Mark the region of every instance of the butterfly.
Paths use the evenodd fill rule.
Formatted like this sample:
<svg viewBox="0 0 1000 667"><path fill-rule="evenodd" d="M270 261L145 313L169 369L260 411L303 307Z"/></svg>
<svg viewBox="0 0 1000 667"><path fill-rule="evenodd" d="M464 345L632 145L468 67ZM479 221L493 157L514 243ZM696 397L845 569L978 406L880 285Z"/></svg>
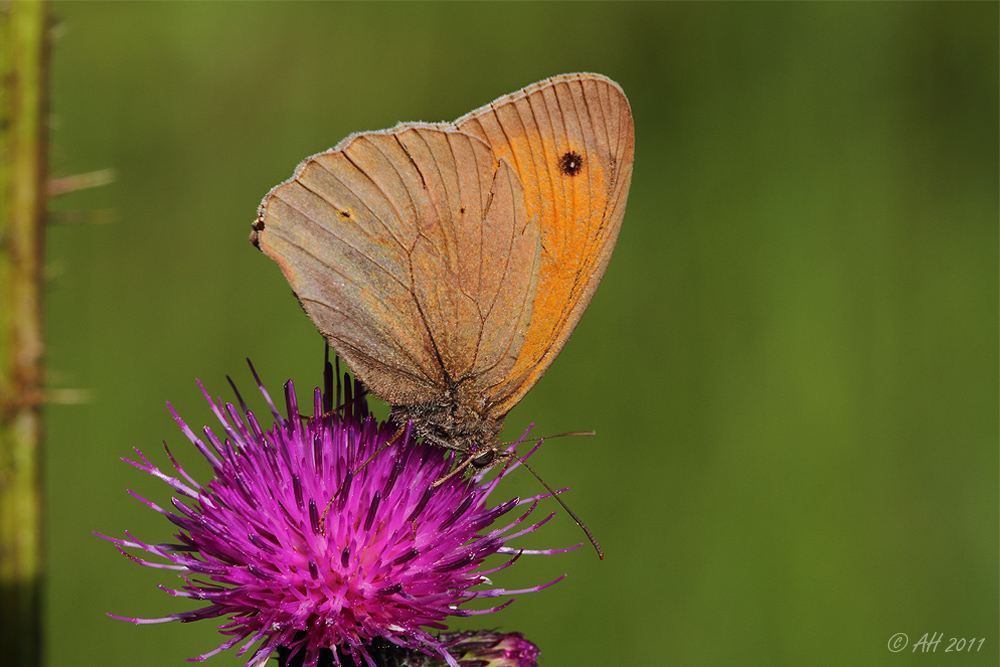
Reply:
<svg viewBox="0 0 1000 667"><path fill-rule="evenodd" d="M465 465L483 469L509 456L496 442L506 416L549 367L566 342L597 289L612 254L625 211L633 166L634 130L629 103L617 83L599 74L579 73L552 77L500 98L450 123L402 123L386 130L352 134L331 149L300 162L292 178L272 189L259 206L250 241L278 264L312 322L370 392L389 403L397 424L411 422L417 435L466 456Z"/></svg>

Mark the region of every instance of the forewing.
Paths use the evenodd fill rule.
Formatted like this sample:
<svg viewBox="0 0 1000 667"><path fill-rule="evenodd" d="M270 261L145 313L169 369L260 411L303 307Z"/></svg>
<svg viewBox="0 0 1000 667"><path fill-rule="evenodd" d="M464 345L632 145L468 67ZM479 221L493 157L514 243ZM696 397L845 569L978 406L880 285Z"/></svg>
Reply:
<svg viewBox="0 0 1000 667"><path fill-rule="evenodd" d="M514 366L531 311L539 253L538 223L527 218L520 181L506 160L497 160L483 141L447 126L408 123L386 131L351 135L334 149L304 160L292 179L274 189L262 202L255 228L257 246L277 262L314 324L372 392L397 406L428 401L472 377L490 377ZM497 305L517 302L520 310L514 317Z"/></svg>
<svg viewBox="0 0 1000 667"><path fill-rule="evenodd" d="M509 161L524 187L526 216L540 220L541 260L533 314L517 360L509 373L494 384L483 384L480 389L487 395L493 417L501 417L513 407L552 363L577 324L601 280L615 244L625 210L631 176L634 150L634 129L628 101L617 83L597 74L571 74L546 79L474 111L455 122L456 127L487 142L498 159Z"/></svg>

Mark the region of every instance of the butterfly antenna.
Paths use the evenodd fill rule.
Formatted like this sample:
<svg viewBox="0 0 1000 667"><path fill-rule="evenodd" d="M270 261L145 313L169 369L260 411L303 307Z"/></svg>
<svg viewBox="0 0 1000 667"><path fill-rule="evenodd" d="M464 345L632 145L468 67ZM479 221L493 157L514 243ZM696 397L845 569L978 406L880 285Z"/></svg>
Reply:
<svg viewBox="0 0 1000 667"><path fill-rule="evenodd" d="M579 519L576 515L550 486L528 465L525 460L510 451L509 455L521 463L543 486L562 507L584 532L595 549L600 559L603 560L604 554L602 549L592 533L583 521Z"/></svg>
<svg viewBox="0 0 1000 667"><path fill-rule="evenodd" d="M517 441L512 441L500 443L502 445L507 445L514 444L514 442L537 442L554 438L573 436L592 436L596 435L596 431L575 431L573 432L566 432L558 434L525 439Z"/></svg>

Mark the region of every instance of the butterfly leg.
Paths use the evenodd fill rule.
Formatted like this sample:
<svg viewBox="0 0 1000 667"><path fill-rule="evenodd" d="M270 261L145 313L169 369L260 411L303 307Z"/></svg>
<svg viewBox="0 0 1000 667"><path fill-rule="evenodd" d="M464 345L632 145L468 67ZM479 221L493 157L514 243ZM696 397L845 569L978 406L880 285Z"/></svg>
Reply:
<svg viewBox="0 0 1000 667"><path fill-rule="evenodd" d="M393 436L383 445L357 468L349 473L349 477L352 478L369 464L373 459L395 443L403 433L405 429L405 425L401 425ZM319 524L321 534L324 532L325 520L332 506L333 502L337 499L343 488L343 483L328 502L321 516Z"/></svg>
<svg viewBox="0 0 1000 667"><path fill-rule="evenodd" d="M476 457L476 454L470 454L465 460L445 476L435 481L432 485L434 489L453 477L461 473L470 466Z"/></svg>

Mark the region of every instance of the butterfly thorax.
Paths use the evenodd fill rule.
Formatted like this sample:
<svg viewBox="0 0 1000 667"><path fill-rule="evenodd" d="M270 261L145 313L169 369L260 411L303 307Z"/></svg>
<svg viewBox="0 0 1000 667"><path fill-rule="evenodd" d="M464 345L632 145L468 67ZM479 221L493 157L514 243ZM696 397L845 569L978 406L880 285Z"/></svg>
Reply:
<svg viewBox="0 0 1000 667"><path fill-rule="evenodd" d="M434 401L408 405L394 405L390 416L398 423L404 424L408 421L412 421L415 433L439 445L467 455L474 455L492 450L496 445L496 439L502 427L503 420L481 415L468 407L457 402Z"/></svg>

